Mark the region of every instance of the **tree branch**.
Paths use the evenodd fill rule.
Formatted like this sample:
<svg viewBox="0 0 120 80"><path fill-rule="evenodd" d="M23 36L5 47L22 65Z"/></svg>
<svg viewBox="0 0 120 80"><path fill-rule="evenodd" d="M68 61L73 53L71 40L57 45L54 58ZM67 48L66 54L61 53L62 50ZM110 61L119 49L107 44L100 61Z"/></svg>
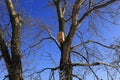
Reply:
<svg viewBox="0 0 120 80"><path fill-rule="evenodd" d="M71 52L75 53L83 58L87 63L88 64L89 64L89 60L84 56L78 52L74 51ZM99 79L95 72L94 71L91 67L92 66L88 66L91 71L95 76L97 80Z"/></svg>
<svg viewBox="0 0 120 80"><path fill-rule="evenodd" d="M56 8L58 19L59 27L59 31L63 31L64 33L65 22L64 18L65 8L63 11L61 5L61 0L56 0L58 1L54 0L53 1L54 3Z"/></svg>
<svg viewBox="0 0 120 80"><path fill-rule="evenodd" d="M103 8L114 2L118 1L116 0L110 0L102 4L96 6L87 11L79 20L77 26L78 27L83 20L93 11L98 9Z"/></svg>
<svg viewBox="0 0 120 80"><path fill-rule="evenodd" d="M47 27L43 27L48 33L50 38L55 42L58 47L59 48L60 48L60 44L52 35L50 31Z"/></svg>
<svg viewBox="0 0 120 80"><path fill-rule="evenodd" d="M51 68L43 68L43 69L39 71L35 71L35 72L31 74L26 76L26 77L29 76L33 75L37 73L38 74L40 74L45 71L48 70L54 71L59 69L61 67L57 66L59 67Z"/></svg>
<svg viewBox="0 0 120 80"><path fill-rule="evenodd" d="M72 24L70 28L70 30L66 39L67 40L68 40L72 41L74 35L76 31L78 22L78 16L79 10L82 4L83 4L83 0L76 0L74 6L73 5L72 16ZM72 40L70 40L70 39L71 39Z"/></svg>
<svg viewBox="0 0 120 80"><path fill-rule="evenodd" d="M52 39L49 37L47 38L43 38L36 43L32 45L28 46L30 47L26 49L32 48L38 45L44 41L45 40Z"/></svg>
<svg viewBox="0 0 120 80"><path fill-rule="evenodd" d="M116 66L103 62L96 62L92 63L91 64L89 63L72 63L72 66L91 66L104 65L109 66L113 68L118 68L118 66Z"/></svg>
<svg viewBox="0 0 120 80"><path fill-rule="evenodd" d="M84 45L82 44L86 44L90 43L90 41L89 39L88 41L84 42L81 43L72 47L71 46L71 50L76 49L74 48Z"/></svg>
<svg viewBox="0 0 120 80"><path fill-rule="evenodd" d="M108 46L99 42L91 40L87 40L89 41L83 42L70 48L72 49L72 50L76 48L77 47L84 45L84 44L93 43L97 44L106 48L113 49L119 48L120 46L118 45L112 45Z"/></svg>
<svg viewBox="0 0 120 80"><path fill-rule="evenodd" d="M62 0L64 1L64 6L62 10L64 16L67 6L67 1L66 0Z"/></svg>
<svg viewBox="0 0 120 80"><path fill-rule="evenodd" d="M73 74L74 75L71 75L79 80L83 80L78 76Z"/></svg>
<svg viewBox="0 0 120 80"><path fill-rule="evenodd" d="M35 72L37 73L41 73L45 71L46 70L58 70L59 69L59 65L58 67L52 68L45 68L40 71Z"/></svg>
<svg viewBox="0 0 120 80"><path fill-rule="evenodd" d="M7 47L2 36L2 30L0 30L0 48L2 53L1 57L1 59L3 55L3 57L7 68L9 69L9 68L11 64L11 60L9 52Z"/></svg>
<svg viewBox="0 0 120 80"><path fill-rule="evenodd" d="M49 40L50 39L54 41L60 50L60 44L52 35L50 31L47 27L43 26L42 26L47 32L49 36L50 37L44 38L43 38L34 44L29 46L26 50L30 48L32 48L38 45L44 41L45 40Z"/></svg>

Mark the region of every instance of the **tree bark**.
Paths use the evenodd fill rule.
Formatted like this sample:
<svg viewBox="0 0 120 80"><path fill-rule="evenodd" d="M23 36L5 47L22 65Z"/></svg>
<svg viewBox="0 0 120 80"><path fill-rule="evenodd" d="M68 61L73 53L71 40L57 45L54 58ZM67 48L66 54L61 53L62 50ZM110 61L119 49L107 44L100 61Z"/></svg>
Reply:
<svg viewBox="0 0 120 80"><path fill-rule="evenodd" d="M65 41L61 43L60 44L61 47L60 48L61 53L60 66L60 80L72 80L72 67L71 62L70 51L71 43L72 39L71 41L72 38L69 39L68 37L66 40L65 38ZM61 4L61 0L56 1L54 0L53 0L55 4L58 18L59 28L59 33L61 31L65 33L65 30L64 30L66 22L64 20L64 16L61 6L60 2Z"/></svg>
<svg viewBox="0 0 120 80"><path fill-rule="evenodd" d="M72 69L71 60L70 53L71 41L66 41L62 44L61 49L61 54L60 67L60 80L72 80Z"/></svg>
<svg viewBox="0 0 120 80"><path fill-rule="evenodd" d="M11 58L12 62L11 65L8 70L9 73L8 78L9 76L9 80L23 80L22 71L21 55L20 50L20 39L21 25L21 16L16 13L15 9L14 11L14 7L12 1L13 0L6 0L6 3L8 11L9 14L12 27L12 32L11 47Z"/></svg>

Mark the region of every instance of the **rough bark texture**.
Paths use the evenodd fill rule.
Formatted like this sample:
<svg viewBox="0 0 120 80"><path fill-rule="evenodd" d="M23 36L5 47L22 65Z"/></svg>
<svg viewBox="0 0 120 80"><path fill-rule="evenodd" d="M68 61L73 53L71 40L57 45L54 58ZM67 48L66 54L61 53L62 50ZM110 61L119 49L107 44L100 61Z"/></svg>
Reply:
<svg viewBox="0 0 120 80"><path fill-rule="evenodd" d="M0 47L2 54L4 60L8 71L9 71L11 64L11 60L7 46L5 44L4 40L2 36L2 31L0 29Z"/></svg>
<svg viewBox="0 0 120 80"><path fill-rule="evenodd" d="M66 41L62 44L61 49L61 55L60 68L60 80L72 80L72 68L70 54L70 50L71 42Z"/></svg>
<svg viewBox="0 0 120 80"><path fill-rule="evenodd" d="M60 67L60 80L72 80L72 68L71 61L70 52L71 44L75 31L71 31L71 32L66 38L65 36L65 41L62 43L60 43L61 47L60 48L61 52ZM54 1L56 8L58 18L59 28L59 33L60 31L65 32L65 30L64 30L66 22L65 23L64 17L64 13L61 7L61 0L56 1L54 0Z"/></svg>
<svg viewBox="0 0 120 80"><path fill-rule="evenodd" d="M12 0L6 0L6 4L10 18L11 23L12 27L12 32L11 47L11 57L9 56L11 62L9 62L10 64L9 65L11 66L7 67L8 69L8 70L9 76L8 74L9 80L23 80L22 71L21 57L20 48L20 39L21 25L21 18L16 12L14 9L14 7L12 3ZM7 60L6 62L5 60L6 64L8 64ZM5 56L4 58L6 59ZM6 55L8 55L7 53Z"/></svg>

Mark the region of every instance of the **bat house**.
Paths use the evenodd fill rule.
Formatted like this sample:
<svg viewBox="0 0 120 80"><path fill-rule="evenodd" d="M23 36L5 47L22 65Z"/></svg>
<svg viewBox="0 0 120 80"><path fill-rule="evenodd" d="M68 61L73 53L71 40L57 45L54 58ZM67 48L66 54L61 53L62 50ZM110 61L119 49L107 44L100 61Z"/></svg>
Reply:
<svg viewBox="0 0 120 80"><path fill-rule="evenodd" d="M58 34L58 42L61 42L65 41L64 34L63 30L62 32L61 30Z"/></svg>

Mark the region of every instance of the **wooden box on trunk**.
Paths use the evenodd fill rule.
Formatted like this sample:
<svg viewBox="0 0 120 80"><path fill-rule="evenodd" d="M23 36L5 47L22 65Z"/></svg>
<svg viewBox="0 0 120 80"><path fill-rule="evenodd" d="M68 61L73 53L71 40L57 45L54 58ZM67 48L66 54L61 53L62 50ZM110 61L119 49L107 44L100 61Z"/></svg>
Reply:
<svg viewBox="0 0 120 80"><path fill-rule="evenodd" d="M65 41L64 36L64 32L62 31L61 30L58 34L58 41L61 42Z"/></svg>

